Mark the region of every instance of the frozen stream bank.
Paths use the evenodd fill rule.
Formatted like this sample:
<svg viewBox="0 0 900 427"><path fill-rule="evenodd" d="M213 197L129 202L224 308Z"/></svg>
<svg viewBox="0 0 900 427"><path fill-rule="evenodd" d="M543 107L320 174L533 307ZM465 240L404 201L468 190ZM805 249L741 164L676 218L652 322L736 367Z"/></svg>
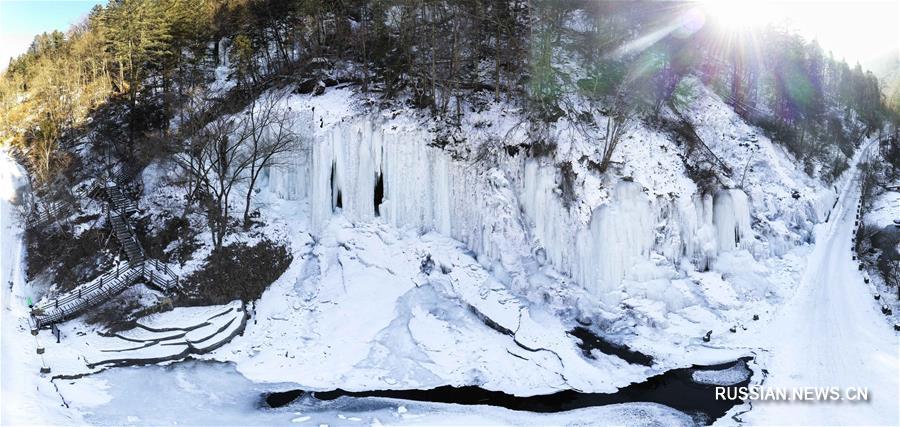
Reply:
<svg viewBox="0 0 900 427"><path fill-rule="evenodd" d="M567 390L547 395L521 397L473 386L460 387L444 386L426 390L388 390L353 392L338 389L324 392L310 392L299 390L264 394L266 404L271 407L283 407L298 400L300 405L314 405L321 401L330 401L338 399L387 398L424 402L495 406L520 411L547 413L565 412L579 409L617 404L650 403L662 404L688 414L699 424L709 424L723 416L740 401L715 400L713 388L717 385L746 386L750 380L750 372L746 366L747 358L738 361L714 366L695 366L690 368L674 369L650 378L646 381L625 387L614 393L585 393L572 390Z"/></svg>
<svg viewBox="0 0 900 427"><path fill-rule="evenodd" d="M73 407L85 410L85 422L97 424L115 424L260 425L284 424L293 421L307 424L368 425L377 421L390 424L453 423L548 424L590 422L602 419L610 424L647 425L691 425L696 422L709 423L711 416L721 416L733 403L712 401L711 386L694 383L690 380L693 369L679 369L626 389L614 395L597 395L563 392L552 395L521 398L473 388L456 389L455 395L466 405L477 404L476 408L460 406L445 398L446 390L359 393L337 392L314 393L276 408L269 408L260 397L274 388L286 390L289 384L257 384L245 378L230 364L213 362L189 361L166 366L149 366L112 369L78 380L56 380L60 391ZM698 397L693 406L684 408L691 415L654 402L665 401L674 402L685 393Z"/></svg>

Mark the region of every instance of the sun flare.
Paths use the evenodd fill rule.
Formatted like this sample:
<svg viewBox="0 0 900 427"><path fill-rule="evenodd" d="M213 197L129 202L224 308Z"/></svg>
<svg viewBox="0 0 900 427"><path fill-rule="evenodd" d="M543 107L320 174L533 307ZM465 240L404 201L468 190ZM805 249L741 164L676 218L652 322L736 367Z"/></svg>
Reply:
<svg viewBox="0 0 900 427"><path fill-rule="evenodd" d="M702 8L707 16L709 21L731 30L745 30L760 27L780 19L782 15L775 4L771 2L761 1L733 0L707 0L701 2Z"/></svg>

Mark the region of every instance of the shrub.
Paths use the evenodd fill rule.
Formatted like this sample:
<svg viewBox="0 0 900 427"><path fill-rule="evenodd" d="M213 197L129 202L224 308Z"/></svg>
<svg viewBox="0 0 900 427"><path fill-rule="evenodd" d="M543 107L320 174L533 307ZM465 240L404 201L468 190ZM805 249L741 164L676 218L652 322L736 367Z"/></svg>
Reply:
<svg viewBox="0 0 900 427"><path fill-rule="evenodd" d="M699 165L693 165L687 162L685 162L686 171L688 176L696 185L700 194L712 194L720 187L719 178L712 165L707 162L702 163Z"/></svg>
<svg viewBox="0 0 900 427"><path fill-rule="evenodd" d="M849 165L848 161L844 157L840 156L835 156L830 163L826 165L826 169L823 173L823 177L825 178L827 182L831 183L838 179L842 173L848 169Z"/></svg>
<svg viewBox="0 0 900 427"><path fill-rule="evenodd" d="M544 139L540 139L531 143L529 147L529 152L530 156L534 158L551 157L554 155L557 147L555 141Z"/></svg>
<svg viewBox="0 0 900 427"><path fill-rule="evenodd" d="M68 290L101 274L112 258L109 252L103 251L108 241L113 243L114 239L109 239L106 231L102 229L89 229L77 236L55 228L48 229L27 229L26 238L28 253L26 270L28 278L32 279L39 274L45 271L52 271L54 282L60 290Z"/></svg>
<svg viewBox="0 0 900 427"><path fill-rule="evenodd" d="M182 217L173 217L164 221L163 227L155 233L148 232L146 221L142 220L137 223L137 235L148 257L158 259L164 262L175 260L182 264L187 261L199 245L195 238L195 232L191 229L187 220ZM164 251L175 241L179 241L174 250L168 252Z"/></svg>
<svg viewBox="0 0 900 427"><path fill-rule="evenodd" d="M804 153L800 146L800 137L795 127L787 123L770 116L760 116L753 119L753 124L762 129L765 135L774 141L782 143L785 146L794 154L799 157L802 157Z"/></svg>
<svg viewBox="0 0 900 427"><path fill-rule="evenodd" d="M207 305L224 304L236 299L247 302L258 299L268 286L284 273L292 261L292 256L286 247L269 240L264 240L253 246L241 243L229 245L211 253L202 269L197 271L185 279L185 297L178 301L179 305Z"/></svg>
<svg viewBox="0 0 900 427"><path fill-rule="evenodd" d="M110 332L120 331L130 329L134 327L134 313L138 311L142 308L139 302L140 298L139 292L135 288L131 288L116 296L99 306L87 311L84 319L89 324L99 325L105 328Z"/></svg>

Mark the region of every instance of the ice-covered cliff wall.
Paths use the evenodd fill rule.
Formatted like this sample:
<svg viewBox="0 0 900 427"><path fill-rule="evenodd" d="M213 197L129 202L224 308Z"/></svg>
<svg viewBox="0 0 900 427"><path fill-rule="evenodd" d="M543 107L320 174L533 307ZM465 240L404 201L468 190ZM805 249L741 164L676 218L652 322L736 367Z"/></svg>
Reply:
<svg viewBox="0 0 900 427"><path fill-rule="evenodd" d="M514 269L522 256L535 256L539 262L551 265L599 296L617 288L625 276L640 277L633 267L658 254L676 265L686 259L701 269L720 252L749 248L753 239L747 195L739 190L722 190L714 196L680 195L674 198L650 198L637 182L610 181L611 198L595 208L587 221L574 217L558 195L559 170L554 164L512 155L491 166L453 159L444 151L428 144L434 139L429 132L412 127L388 125L366 116L342 121L320 133L305 156L295 158L296 167L270 173L270 185L276 193L288 198L308 197L314 233L322 230L337 211L354 223L378 218L399 228L410 228L420 232L435 231L462 241L487 265L499 262L505 270Z"/></svg>
<svg viewBox="0 0 900 427"><path fill-rule="evenodd" d="M696 268L705 268L718 253L739 249L749 249L753 236L747 197L741 190L722 190L714 196L684 195L673 199L649 198L637 183L624 181L616 183L611 201L595 209L588 224L581 224L574 220L556 193L558 179L555 169L539 166L534 160L525 163L525 171L520 202L532 226L530 231L549 262L560 270L573 276L580 284L598 293L607 291L615 287L631 269L655 252L675 264L687 258ZM633 272L634 279L640 279L640 273Z"/></svg>
<svg viewBox="0 0 900 427"><path fill-rule="evenodd" d="M313 143L309 155L308 169L309 197L312 228L317 231L322 230L335 212L339 211L350 221L368 221L378 217L399 228L411 228L419 232L435 231L450 236L467 244L471 250L491 261L508 258L509 250L501 246L522 246L521 230L518 226L516 196L504 174L496 170L480 168L452 159L441 150L427 145L432 139L429 133L414 129L393 130L377 124L367 117L343 122L327 131ZM282 172L272 172L270 180L278 184L277 189L286 188L285 182L291 179ZM290 193L296 197L301 191L294 189Z"/></svg>

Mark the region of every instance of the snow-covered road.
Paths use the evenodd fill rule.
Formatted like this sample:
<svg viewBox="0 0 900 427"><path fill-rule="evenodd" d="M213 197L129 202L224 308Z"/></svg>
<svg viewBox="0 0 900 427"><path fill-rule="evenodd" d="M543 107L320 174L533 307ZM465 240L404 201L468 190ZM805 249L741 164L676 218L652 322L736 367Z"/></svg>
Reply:
<svg viewBox="0 0 900 427"><path fill-rule="evenodd" d="M842 395L851 387L868 389L868 401L846 401L785 402L757 401L746 419L752 424L833 425L865 424L870 425L900 425L898 411L898 354L900 342L881 313L852 256L851 244L859 197L860 173L855 167L848 178L829 222L817 227L815 248L808 261L804 277L794 295L775 314L771 323L760 331L761 346L769 351L763 364L769 371L763 387L840 387ZM870 142L859 151L857 160L862 159L877 145Z"/></svg>

